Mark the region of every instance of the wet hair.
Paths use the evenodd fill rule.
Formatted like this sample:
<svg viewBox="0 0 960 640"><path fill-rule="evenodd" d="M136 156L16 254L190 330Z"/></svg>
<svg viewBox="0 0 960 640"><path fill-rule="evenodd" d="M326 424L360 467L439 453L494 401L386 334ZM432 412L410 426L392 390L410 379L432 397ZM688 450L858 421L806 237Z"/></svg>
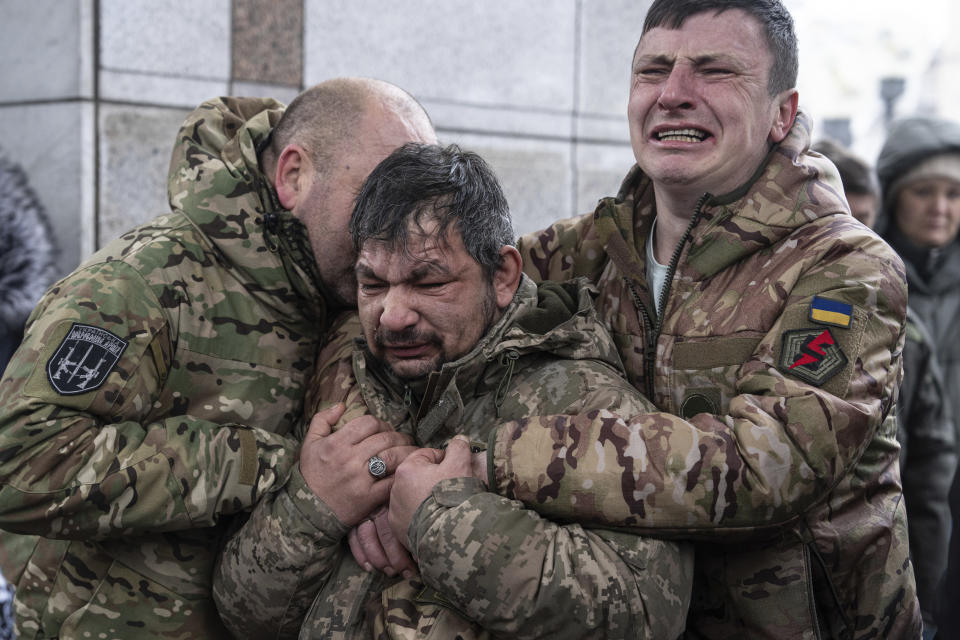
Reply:
<svg viewBox="0 0 960 640"><path fill-rule="evenodd" d="M726 10L740 9L757 19L764 28L768 48L772 55L773 61L768 81L768 93L773 96L796 85L798 73L798 46L792 16L779 0L654 0L646 15L641 36L656 27L679 29L688 17L709 11L719 14Z"/></svg>
<svg viewBox="0 0 960 640"><path fill-rule="evenodd" d="M478 155L454 145L447 146L407 143L390 154L370 174L358 194L349 227L355 250L359 251L367 240L373 240L392 244L407 252L408 233L415 228L423 229L426 222L436 221L438 237L443 238L451 225L459 232L466 250L491 279L501 264L500 250L505 245L515 245L515 239L509 208L498 181L488 164Z"/></svg>
<svg viewBox="0 0 960 640"><path fill-rule="evenodd" d="M837 167L845 193L849 194L870 195L879 198L880 194L879 184L873 171L867 163L851 153L839 144L829 139L824 139L813 145L811 149L827 157Z"/></svg>

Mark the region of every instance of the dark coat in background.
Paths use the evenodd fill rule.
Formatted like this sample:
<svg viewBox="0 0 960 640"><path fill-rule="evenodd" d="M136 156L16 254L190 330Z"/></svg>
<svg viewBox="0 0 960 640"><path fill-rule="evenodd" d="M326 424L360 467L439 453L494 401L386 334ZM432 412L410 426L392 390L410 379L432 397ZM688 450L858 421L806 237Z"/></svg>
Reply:
<svg viewBox="0 0 960 640"><path fill-rule="evenodd" d="M54 262L56 251L48 219L36 195L29 186L25 174L18 164L11 163L0 150L0 375L21 340L26 319L54 277ZM0 640L13 639L13 623L10 588L0 574Z"/></svg>
<svg viewBox="0 0 960 640"><path fill-rule="evenodd" d="M917 247L908 241L899 230L893 218L898 179L925 159L944 153L960 153L960 125L937 119L917 117L900 120L892 125L877 163L877 172L881 183L883 207L877 225L878 232L898 251L906 266L908 285L908 304L929 330L933 348L943 373L945 400L953 417L953 448L943 445L938 462L926 461L912 478L926 480L927 488L918 496L910 496L906 485L911 472L905 469L903 477L909 519L913 519L912 508L931 514L936 510L930 502L948 491L953 523L948 565L946 554L936 551L937 536L914 526L910 527L911 548L921 550L929 560L915 560L919 598L925 621L932 612L940 624L938 637L951 638L960 637L960 561L960 487L956 474L945 471L945 457L952 452L955 466L960 434L960 302L960 238L945 247L937 249ZM931 590L944 566L948 567L940 589L939 608L936 599L923 596ZM908 466L916 451L914 435L910 432L906 458L901 458L901 464ZM904 350L904 384L910 385L909 354ZM921 576L924 565L936 570L934 576ZM911 499L927 504L910 506ZM930 443L928 449L931 456L936 443Z"/></svg>
<svg viewBox="0 0 960 640"><path fill-rule="evenodd" d="M5 368L7 363L21 341L25 321L55 276L54 262L56 250L47 216L38 198L27 182L27 177L20 166L12 162L0 150L0 374Z"/></svg>
<svg viewBox="0 0 960 640"><path fill-rule="evenodd" d="M947 497L957 461L954 426L933 341L925 325L912 308L908 307L905 344L903 352L904 375L898 402L898 440L901 445L900 460L902 482L907 511L909 539L921 609L927 617L925 624L932 622L936 611L943 608L943 601L937 606L950 540L951 513Z"/></svg>

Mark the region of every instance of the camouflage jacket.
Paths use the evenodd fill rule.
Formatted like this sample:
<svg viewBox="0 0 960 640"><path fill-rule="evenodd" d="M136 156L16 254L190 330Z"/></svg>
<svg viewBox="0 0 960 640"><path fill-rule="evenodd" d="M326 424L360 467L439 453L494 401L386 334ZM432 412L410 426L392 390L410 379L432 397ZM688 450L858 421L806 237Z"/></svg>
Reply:
<svg viewBox="0 0 960 640"><path fill-rule="evenodd" d="M285 481L296 458L297 441L284 436L301 417L304 389L312 370L325 315L312 254L302 225L278 205L275 192L258 168L257 145L264 142L283 109L273 100L223 98L203 104L187 118L176 140L168 188L172 211L112 241L47 293L30 318L24 342L0 382L0 515L0 568L17 588L15 606L20 638L155 637L202 638L228 637L210 599L210 575L225 516L244 510Z"/></svg>
<svg viewBox="0 0 960 640"><path fill-rule="evenodd" d="M421 573L411 581L363 572L343 541L346 530L295 473L288 491L258 505L244 529L228 542L214 581L214 594L223 619L236 633L248 637L357 638L472 638L498 636L513 638L676 638L682 631L692 580L692 551L686 544L640 538L634 534L551 523L515 502L485 491L481 482L465 478L439 482L410 523L409 540ZM412 434L421 446L441 446L459 432L484 445L498 422L540 413L583 414L607 420L653 409L626 381L614 345L596 318L586 286L535 285L525 277L517 295L502 317L469 354L434 373L419 393L400 383L369 357L362 343L324 375L320 396L339 400L346 389L358 390L373 414Z"/></svg>
<svg viewBox="0 0 960 640"><path fill-rule="evenodd" d="M903 264L883 241L849 216L835 168L821 156L808 152L810 120L801 113L786 140L774 147L752 180L731 195L703 195L670 264L658 318L645 277L645 244L655 213L652 182L636 168L628 175L618 196L601 200L594 214L561 222L521 240L526 271L538 280L585 276L598 285L597 313L613 334L632 383L651 397L659 411L609 425L577 419L559 429L556 417L544 417L553 441L545 444L540 420L501 426L493 450L493 486L500 494L522 501L548 517L632 528L636 532L697 540L695 584L687 637L730 638L917 638L920 626L899 475L894 406L901 370L906 294Z"/></svg>

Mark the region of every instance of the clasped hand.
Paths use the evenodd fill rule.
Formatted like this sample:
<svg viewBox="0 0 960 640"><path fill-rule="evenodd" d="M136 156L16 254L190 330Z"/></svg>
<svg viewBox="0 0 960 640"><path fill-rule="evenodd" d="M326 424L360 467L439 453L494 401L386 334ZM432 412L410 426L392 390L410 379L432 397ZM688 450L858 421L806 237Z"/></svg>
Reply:
<svg viewBox="0 0 960 640"><path fill-rule="evenodd" d="M379 570L391 576L400 573L408 578L416 569L407 551L407 530L415 512L440 480L476 475L486 482L485 453L471 454L469 440L462 436L455 437L445 450L414 447L410 437L393 430L391 426L369 415L353 419L334 433L332 427L344 413L344 406L339 404L315 414L300 452L300 471L309 487L334 513L343 524L353 527L348 536L349 546L356 561L368 571ZM369 473L368 462L374 454L383 459L387 467L387 475L380 480Z"/></svg>
<svg viewBox="0 0 960 640"><path fill-rule="evenodd" d="M394 480L393 473L406 457L417 450L410 436L396 432L391 426L369 415L361 416L350 421L334 433L332 427L344 413L345 408L342 402L314 415L301 448L299 465L302 476L314 494L326 504L344 525L354 526L387 501ZM383 459L387 468L387 475L379 480L370 473L368 463L374 454Z"/></svg>
<svg viewBox="0 0 960 640"><path fill-rule="evenodd" d="M462 436L456 436L449 444L445 451L431 448L419 449L409 455L397 468L387 508L382 508L368 521L363 522L351 532L349 539L351 551L356 561L368 571L379 570L390 576L401 572L406 578L416 569L406 549L408 544L407 531L414 514L424 500L428 498L434 486L443 479L476 476L486 481L486 452L475 455L471 453L469 440Z"/></svg>

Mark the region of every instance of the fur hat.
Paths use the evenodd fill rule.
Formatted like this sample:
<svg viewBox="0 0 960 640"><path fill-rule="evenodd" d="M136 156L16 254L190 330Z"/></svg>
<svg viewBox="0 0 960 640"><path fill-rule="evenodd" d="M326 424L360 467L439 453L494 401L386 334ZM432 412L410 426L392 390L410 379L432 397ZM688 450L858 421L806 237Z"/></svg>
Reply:
<svg viewBox="0 0 960 640"><path fill-rule="evenodd" d="M896 200L901 189L911 183L930 178L943 178L960 183L960 152L948 152L930 156L891 182L887 190L885 205L888 211L895 211Z"/></svg>

